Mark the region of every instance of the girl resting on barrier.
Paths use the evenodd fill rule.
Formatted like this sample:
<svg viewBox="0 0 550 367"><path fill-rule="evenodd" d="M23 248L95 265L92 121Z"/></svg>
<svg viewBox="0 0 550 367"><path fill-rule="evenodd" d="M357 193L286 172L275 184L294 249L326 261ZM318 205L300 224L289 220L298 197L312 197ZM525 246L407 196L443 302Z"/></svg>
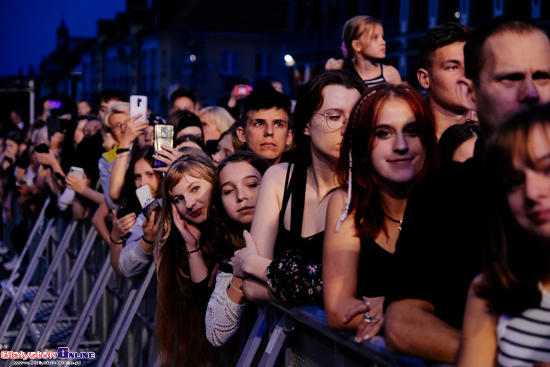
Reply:
<svg viewBox="0 0 550 367"><path fill-rule="evenodd" d="M325 310L329 327L342 330L356 330L356 342L361 342L376 335L383 325L383 302L391 269L392 257L400 231L409 192L412 188L437 162L434 122L427 103L419 93L403 85L384 84L368 89L353 109L344 137L337 172L338 179L343 186L333 194L329 200L323 251L323 279Z"/></svg>
<svg viewBox="0 0 550 367"><path fill-rule="evenodd" d="M513 117L499 128L488 144L484 165L487 206L487 233L483 271L471 284L465 312L458 366L550 366L550 258L550 105L531 107Z"/></svg>
<svg viewBox="0 0 550 367"><path fill-rule="evenodd" d="M209 219L209 208L214 176L214 165L205 153L194 155L185 155L175 160L169 167L165 176L162 194L163 206L159 220L159 229L154 253L158 271L157 331L160 357L160 366L208 366L208 344L205 334L204 313L212 291L209 281L213 263L211 257L213 250L211 235L214 230Z"/></svg>
<svg viewBox="0 0 550 367"><path fill-rule="evenodd" d="M254 153L246 151L240 151L224 159L216 170L212 200L210 209L217 222L215 226L217 238L217 253L224 259L228 259L233 256L234 251L244 247L245 243L242 233L244 229L249 230L255 210L256 202L263 174L269 166L267 161ZM220 346L226 343L237 331L245 306L246 300L242 288L242 280L233 276L232 267L228 264L221 263L216 279L216 285L207 307L206 318L206 335L209 342L215 346Z"/></svg>
<svg viewBox="0 0 550 367"><path fill-rule="evenodd" d="M245 296L250 300L280 299L293 304L322 304L321 263L326 210L330 196L339 185L334 173L338 161L344 129L354 104L360 96L363 86L357 79L342 71L328 71L310 80L304 87L297 101L294 118L294 131L297 151L295 164L282 163L269 168L266 172L261 186L250 234L245 231L246 248L237 251L233 260L234 274L244 280Z"/></svg>

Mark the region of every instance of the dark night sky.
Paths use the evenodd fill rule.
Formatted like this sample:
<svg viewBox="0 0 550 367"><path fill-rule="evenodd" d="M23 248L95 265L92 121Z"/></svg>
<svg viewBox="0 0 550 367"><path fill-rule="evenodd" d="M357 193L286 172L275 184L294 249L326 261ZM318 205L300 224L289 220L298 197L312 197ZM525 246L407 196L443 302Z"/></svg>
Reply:
<svg viewBox="0 0 550 367"><path fill-rule="evenodd" d="M0 0L1 7L0 14L0 49L3 53L0 57L0 76L13 75L18 73L21 67L24 74L28 74L29 65L33 64L37 70L42 57L47 55L55 49L56 35L56 30L59 26L63 17L71 37L92 37L97 33L97 19L113 19L116 12L125 12L125 0Z"/></svg>

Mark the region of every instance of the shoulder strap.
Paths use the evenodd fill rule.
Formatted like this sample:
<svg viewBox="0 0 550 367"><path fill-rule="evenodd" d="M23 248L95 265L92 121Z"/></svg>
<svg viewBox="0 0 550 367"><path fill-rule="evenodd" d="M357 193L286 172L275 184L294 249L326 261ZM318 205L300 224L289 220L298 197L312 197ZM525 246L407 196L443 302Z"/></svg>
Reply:
<svg viewBox="0 0 550 367"><path fill-rule="evenodd" d="M292 196L291 219L290 231L294 236L301 237L302 235L302 226L304 209L307 174L307 167L304 165L296 165L291 182L292 192L293 196Z"/></svg>
<svg viewBox="0 0 550 367"><path fill-rule="evenodd" d="M284 221L284 214L286 210L291 192L289 185L290 172L292 167L291 163L288 164L288 165L285 182L283 199L282 206L279 216L279 228L283 227Z"/></svg>

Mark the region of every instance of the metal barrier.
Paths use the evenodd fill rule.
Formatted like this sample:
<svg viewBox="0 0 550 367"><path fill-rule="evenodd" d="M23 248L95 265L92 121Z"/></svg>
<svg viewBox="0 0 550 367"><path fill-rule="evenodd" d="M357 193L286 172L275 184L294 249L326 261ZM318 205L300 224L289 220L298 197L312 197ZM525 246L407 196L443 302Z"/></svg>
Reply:
<svg viewBox="0 0 550 367"><path fill-rule="evenodd" d="M354 342L354 334L343 332L334 332L328 328L324 312L322 308L315 306L293 307L273 303L259 310L259 315L238 362L238 367L256 366L269 367L275 365L280 365L296 367L345 367L363 366L380 367L425 367L424 362L410 358L392 355L387 352L383 338L378 335L370 341L359 344Z"/></svg>
<svg viewBox="0 0 550 367"><path fill-rule="evenodd" d="M23 250L9 278L1 282L0 308L2 305L0 330L1 350L18 352L55 351L59 348L79 354L93 352L95 358L79 361L83 364L101 366L153 366L157 355L154 337L154 320L156 300L156 285L155 268L153 264L140 276L129 279L123 279L116 276L111 268L109 258L109 246L99 239L89 220L77 222L71 220L68 224L62 214L52 219L45 219L46 202ZM4 366L11 366L16 359L3 359ZM30 254L28 264L24 267L25 254Z"/></svg>

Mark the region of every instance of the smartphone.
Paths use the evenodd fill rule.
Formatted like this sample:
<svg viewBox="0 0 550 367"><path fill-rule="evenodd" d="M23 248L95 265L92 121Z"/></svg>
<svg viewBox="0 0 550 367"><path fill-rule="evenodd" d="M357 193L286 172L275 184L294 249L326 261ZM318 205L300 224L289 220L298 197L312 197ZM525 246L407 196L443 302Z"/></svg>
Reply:
<svg viewBox="0 0 550 367"><path fill-rule="evenodd" d="M61 108L62 104L60 101L48 100L47 102L50 107L50 109L57 109Z"/></svg>
<svg viewBox="0 0 550 367"><path fill-rule="evenodd" d="M248 96L253 90L253 89L250 85L242 84L238 84L240 85L235 85L233 93L234 94L241 96Z"/></svg>
<svg viewBox="0 0 550 367"><path fill-rule="evenodd" d="M140 204L140 208L144 208L145 207L154 200L151 193L150 189L148 185L144 185L136 190L136 195Z"/></svg>
<svg viewBox="0 0 550 367"><path fill-rule="evenodd" d="M159 124L155 125L154 136L154 150L160 150L162 146L173 147L174 126L170 125L163 125ZM167 165L161 161L155 160L155 167L164 167Z"/></svg>
<svg viewBox="0 0 550 367"><path fill-rule="evenodd" d="M83 168L77 167L72 166L70 169L70 173L82 179L83 177L84 172Z"/></svg>
<svg viewBox="0 0 550 367"><path fill-rule="evenodd" d="M153 212L156 212L155 221L155 222L158 220L159 214L161 207L157 199L153 199L149 204L142 208L142 212L148 221L149 219L150 221L150 217Z"/></svg>
<svg viewBox="0 0 550 367"><path fill-rule="evenodd" d="M130 95L130 117L133 117L141 113L141 117L136 120L135 123L142 122L147 122L147 96L141 95Z"/></svg>
<svg viewBox="0 0 550 367"><path fill-rule="evenodd" d="M151 193L150 189L148 185L145 185L123 198L123 202L124 206L117 212L117 216L119 219L131 213L135 213L137 215L142 212L142 208L146 207L150 202L154 200Z"/></svg>

